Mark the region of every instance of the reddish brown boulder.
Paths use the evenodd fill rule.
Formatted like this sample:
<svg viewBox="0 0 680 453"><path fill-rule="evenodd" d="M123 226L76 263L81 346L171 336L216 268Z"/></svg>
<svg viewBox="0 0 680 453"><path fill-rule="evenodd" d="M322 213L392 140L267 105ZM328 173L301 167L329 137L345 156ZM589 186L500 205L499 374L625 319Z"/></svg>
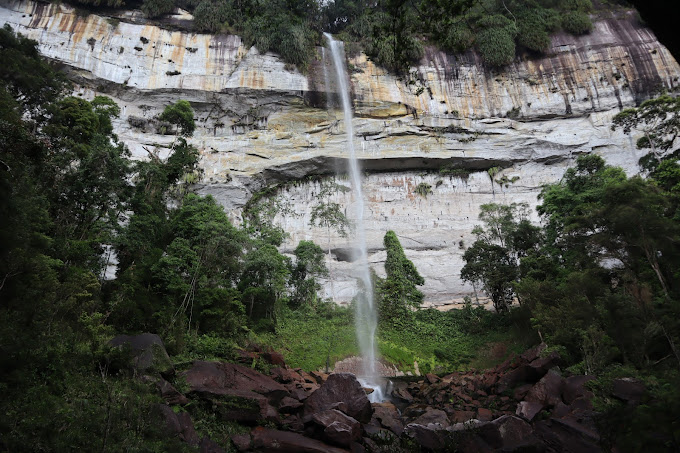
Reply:
<svg viewBox="0 0 680 453"><path fill-rule="evenodd" d="M303 403L296 399L289 397L284 397L281 401L278 407L280 411L288 413L296 410L303 406Z"/></svg>
<svg viewBox="0 0 680 453"><path fill-rule="evenodd" d="M513 394L513 398L517 401L521 401L533 387L533 384L525 384L520 386L519 386L514 390Z"/></svg>
<svg viewBox="0 0 680 453"><path fill-rule="evenodd" d="M450 423L446 412L441 410L428 407L422 415L421 415L412 422L413 423L421 425L426 426L433 424L438 425L442 428L450 426Z"/></svg>
<svg viewBox="0 0 680 453"><path fill-rule="evenodd" d="M468 435L464 435L457 443L455 452L459 453L490 453L495 451L495 449L488 445L479 435L470 434Z"/></svg>
<svg viewBox="0 0 680 453"><path fill-rule="evenodd" d="M215 442L208 437L204 437L201 441L199 445L199 453L226 453L224 449L223 449Z"/></svg>
<svg viewBox="0 0 680 453"><path fill-rule="evenodd" d="M310 375L318 385L322 385L328 379L329 375L329 374L317 371L313 371L309 373Z"/></svg>
<svg viewBox="0 0 680 453"><path fill-rule="evenodd" d="M188 413L184 412L176 413L169 406L162 404L164 405L159 405L160 412L165 420L167 432L171 435L177 437L181 440L192 446L198 446L199 442L198 436L195 430L191 419Z"/></svg>
<svg viewBox="0 0 680 453"><path fill-rule="evenodd" d="M476 414L474 411L455 411L452 417L454 423L463 423L475 418Z"/></svg>
<svg viewBox="0 0 680 453"><path fill-rule="evenodd" d="M281 399L289 394L285 387L272 379L250 368L230 363L199 361L195 361L191 369L184 373L184 377L189 385L192 392L220 395L236 394L231 391L236 390L243 392L252 392L265 396L271 404L278 405Z"/></svg>
<svg viewBox="0 0 680 453"><path fill-rule="evenodd" d="M414 398L405 386L395 386L395 387L392 392L392 396L397 398L405 402L410 403L414 401Z"/></svg>
<svg viewBox="0 0 680 453"><path fill-rule="evenodd" d="M335 409L314 413L311 417L310 423L315 426L323 439L332 443L348 448L353 441L358 441L361 437L361 426L358 421Z"/></svg>
<svg viewBox="0 0 680 453"><path fill-rule="evenodd" d="M477 409L477 416L476 418L481 421L491 421L493 418L493 413L491 410L481 407Z"/></svg>
<svg viewBox="0 0 680 453"><path fill-rule="evenodd" d="M251 438L250 434L236 434L231 436L231 440L236 447L238 451L248 451L251 447Z"/></svg>
<svg viewBox="0 0 680 453"><path fill-rule="evenodd" d="M562 394L563 399L566 404L569 405L576 399L581 397L592 398L593 394L585 388L585 384L595 378L595 376L571 376L565 379Z"/></svg>
<svg viewBox="0 0 680 453"><path fill-rule="evenodd" d="M275 367L270 370L270 373L275 380L282 383L302 382L305 380L298 373L290 369L282 367Z"/></svg>
<svg viewBox="0 0 680 453"><path fill-rule="evenodd" d="M318 440L308 438L296 433L274 430L261 427L257 427L251 432L253 446L257 451L266 452L327 453L347 453L347 450L330 446Z"/></svg>
<svg viewBox="0 0 680 453"><path fill-rule="evenodd" d="M518 404L515 414L531 422L537 414L544 408L543 404L539 402L523 401Z"/></svg>
<svg viewBox="0 0 680 453"><path fill-rule="evenodd" d="M497 393L502 393L517 386L519 384L529 381L533 375L533 370L527 365L522 365L506 373L499 378L496 388Z"/></svg>
<svg viewBox="0 0 680 453"><path fill-rule="evenodd" d="M277 352L271 351L267 352L264 352L259 355L269 363L281 367L285 367L285 361L283 355Z"/></svg>
<svg viewBox="0 0 680 453"><path fill-rule="evenodd" d="M542 343L537 346L531 349L526 351L520 355L520 359L526 362L531 362L536 359L540 357L540 355L547 347L546 343Z"/></svg>
<svg viewBox="0 0 680 453"><path fill-rule="evenodd" d="M532 373L536 379L540 378L546 374L550 369L560 364L561 362L561 356L556 352L554 351L543 357L540 357L530 362L529 367L533 370Z"/></svg>
<svg viewBox="0 0 680 453"><path fill-rule="evenodd" d="M433 425L427 426L415 423L411 423L406 426L405 431L406 435L414 439L417 443L420 446L430 450L442 450L446 445L449 434L446 430L434 428Z"/></svg>
<svg viewBox="0 0 680 453"><path fill-rule="evenodd" d="M236 360L241 363L249 365L253 363L259 356L258 353L251 351L247 351L242 349L238 349L234 352L236 352Z"/></svg>
<svg viewBox="0 0 680 453"><path fill-rule="evenodd" d="M360 384L354 375L349 373L337 373L329 376L325 383L321 387L305 400L304 415L309 415L331 409L338 409L362 423L369 423L372 413L372 407L367 397Z"/></svg>
<svg viewBox="0 0 680 453"><path fill-rule="evenodd" d="M428 383L432 385L433 384L437 383L440 380L439 377L431 373L429 373L425 375L425 377Z"/></svg>
<svg viewBox="0 0 680 453"><path fill-rule="evenodd" d="M397 409L392 403L373 403L373 420L377 420L380 425L388 429L396 435L401 436L404 428L399 416Z"/></svg>
<svg viewBox="0 0 680 453"><path fill-rule="evenodd" d="M558 419L552 419L534 423L534 433L543 443L547 448L548 451L554 451L564 453L601 453L602 449L599 445L599 436L593 431L568 418Z"/></svg>
<svg viewBox="0 0 680 453"><path fill-rule="evenodd" d="M187 398L174 388L169 382L164 379L160 378L157 383L157 387L161 393L161 397L163 398L165 402L171 405L184 405L189 403L189 399Z"/></svg>
<svg viewBox="0 0 680 453"><path fill-rule="evenodd" d="M645 391L645 386L641 382L631 378L623 378L619 379L614 379L613 384L612 395L621 400L631 404L636 404L640 402Z"/></svg>
<svg viewBox="0 0 680 453"><path fill-rule="evenodd" d="M525 398L525 401L541 403L547 406L554 406L559 402L561 402L561 397L563 385L563 379L560 375L553 371L549 371L538 383L536 383L528 393Z"/></svg>
<svg viewBox="0 0 680 453"><path fill-rule="evenodd" d="M503 449L503 451L511 450L523 443L524 439L531 434L533 430L530 424L520 418L510 415L505 415L489 423L483 425L478 428L480 437L490 446L497 449Z"/></svg>
<svg viewBox="0 0 680 453"><path fill-rule="evenodd" d="M300 385L295 383L287 384L286 383L285 388L290 392L290 396L295 399L302 402L310 395L310 392L301 387Z"/></svg>

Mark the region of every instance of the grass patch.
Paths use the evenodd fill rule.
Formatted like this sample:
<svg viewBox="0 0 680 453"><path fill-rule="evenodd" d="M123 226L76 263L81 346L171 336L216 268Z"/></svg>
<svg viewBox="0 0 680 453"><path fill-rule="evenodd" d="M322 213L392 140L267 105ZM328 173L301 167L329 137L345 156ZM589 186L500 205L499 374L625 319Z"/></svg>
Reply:
<svg viewBox="0 0 680 453"><path fill-rule="evenodd" d="M443 373L474 368L480 369L492 367L501 362L511 354L522 352L534 339L524 338L512 315L500 315L481 308L467 308L442 312L432 309L422 310L412 313L412 317L398 327L386 325L380 326L377 336L378 352L383 361L395 364L402 371L414 371L415 360L421 373ZM266 344L283 353L288 364L293 367L300 367L306 370L316 370L325 368L327 362L332 367L335 362L359 353L355 334L353 310L349 308L334 307L327 305L318 310L304 308L294 311L286 309L279 316L275 333L260 334L257 341Z"/></svg>
<svg viewBox="0 0 680 453"><path fill-rule="evenodd" d="M297 310L284 309L277 319L276 333L260 334L258 341L271 346L283 354L288 364L292 367L298 367L308 370L316 370L324 368L327 363L331 366L337 361L347 357L358 354L358 348L355 333L353 312L350 308L336 307L331 304L323 304L320 308L314 309L307 307L303 307Z"/></svg>

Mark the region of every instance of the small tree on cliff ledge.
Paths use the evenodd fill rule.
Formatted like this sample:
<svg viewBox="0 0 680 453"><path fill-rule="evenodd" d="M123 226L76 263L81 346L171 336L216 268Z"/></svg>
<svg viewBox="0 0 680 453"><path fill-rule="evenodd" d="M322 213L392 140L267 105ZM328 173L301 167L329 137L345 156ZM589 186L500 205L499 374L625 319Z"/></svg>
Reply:
<svg viewBox="0 0 680 453"><path fill-rule="evenodd" d="M410 315L410 309L420 307L424 297L422 292L415 287L424 285L424 279L418 272L414 264L406 257L403 249L395 233L390 230L385 234L384 243L387 254L385 265L386 278L378 282L380 320L384 322L397 323Z"/></svg>

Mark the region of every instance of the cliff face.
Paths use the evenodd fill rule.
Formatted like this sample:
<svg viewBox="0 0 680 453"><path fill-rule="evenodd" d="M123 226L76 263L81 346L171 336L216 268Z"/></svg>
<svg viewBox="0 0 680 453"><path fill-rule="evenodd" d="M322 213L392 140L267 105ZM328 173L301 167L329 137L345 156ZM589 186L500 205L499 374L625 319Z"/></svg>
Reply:
<svg viewBox="0 0 680 453"><path fill-rule="evenodd" d="M642 153L633 147L634 139L610 130L611 118L623 107L632 106L662 89L673 90L679 83L680 67L649 30L637 25L630 14L599 21L591 34L581 37L557 34L547 57L532 59L522 55L502 72L486 70L473 52L453 57L431 48L406 80L397 79L360 55L350 60L357 148L364 169L371 171L366 177L368 243L376 270L382 270L382 235L393 228L426 281L426 302L445 305L472 291L458 279L464 248L473 242L471 232L482 204L492 202L526 202L534 206L542 185L558 181L577 155L594 152L632 174ZM255 48L247 49L237 36L216 36L168 31L140 22L134 14L116 20L92 15L83 18L65 5L0 1L0 21L38 42L41 53L64 64L78 84L78 94L88 97L102 93L114 98L124 110L115 130L139 158L147 155L147 149L166 146L173 137L158 134L151 119L169 103L181 98L192 102L199 127L192 143L201 150L204 175L198 189L220 200L235 219L252 193L268 184L297 179L311 174L343 172L346 147L341 111L327 110L321 48L307 75L289 68L273 54L260 55ZM335 250L333 266L335 284L325 289L339 301L348 301L355 290L349 241L309 227L309 217L320 190L317 181L289 186L277 195L289 205L277 218L291 235L284 248L291 251L300 239L312 239ZM448 164L475 170L467 180L439 176L436 170ZM501 166L502 172L494 178L520 178L506 186L493 182L485 170ZM420 183L430 184L433 192L425 198L415 193ZM348 207L352 202L350 195L339 193L334 198Z"/></svg>

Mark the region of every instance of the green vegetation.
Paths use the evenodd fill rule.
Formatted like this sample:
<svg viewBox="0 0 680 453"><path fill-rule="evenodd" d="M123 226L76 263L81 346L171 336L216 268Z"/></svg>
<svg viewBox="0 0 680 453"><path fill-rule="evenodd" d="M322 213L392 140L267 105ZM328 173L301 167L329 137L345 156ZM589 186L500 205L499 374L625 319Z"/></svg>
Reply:
<svg viewBox="0 0 680 453"><path fill-rule="evenodd" d="M65 80L40 58L34 42L0 28L0 57L4 63L0 75L0 300L0 388L5 396L0 404L2 449L13 451L97 450L104 451L183 451L186 447L165 435L159 415L152 409L160 400L155 386L132 379L116 351L107 344L115 334L149 331L160 334L169 351L180 361L202 358L232 359L234 347L256 332L271 332L279 312L291 301L300 306L318 305L316 277L324 274L321 249L310 242L300 243L294 261L282 256L274 244L282 237L265 214L261 223L245 222L242 228L234 227L214 199L193 194L187 186L195 178L198 153L186 140L195 127L190 103L181 100L167 107L159 119L178 128L167 159L161 159L159 150L150 150L147 161L132 161L126 148L113 133L112 121L121 111L111 99L99 96L90 101L65 95ZM116 279L106 275L112 250L118 258ZM62 423L52 423L56 415Z"/></svg>
<svg viewBox="0 0 680 453"><path fill-rule="evenodd" d="M416 287L424 284L424 280L410 260L406 257L403 249L394 231L389 231L385 234L384 243L387 254L385 264L386 279L382 280L376 277L377 301L380 322L384 324L398 324L406 321L412 312L411 310L420 307L424 296Z"/></svg>
<svg viewBox="0 0 680 453"><path fill-rule="evenodd" d="M599 420L606 442L626 437L631 452L652 445L662 449L661 440L647 436L637 437L634 433L652 433L662 425L669 433L677 431L678 409L667 402L678 400L680 320L680 247L679 199L677 195L680 167L674 155L656 154L656 164L648 179L626 176L622 169L609 166L597 155L581 156L560 182L543 188L539 210L545 226L541 229L526 223L517 206L486 205L480 217L486 227L475 230L478 240L465 253L466 265L461 274L464 279L481 283L499 310L504 310L515 297L522 306L510 312L524 323L530 323L550 347L560 352L571 372L601 376L593 385L598 400ZM605 397L607 387L615 376L637 378L648 384L650 392L641 406L628 408ZM669 105L669 99L649 103L642 111L627 111L617 118L623 123L655 105ZM667 138L658 137L661 144Z"/></svg>

